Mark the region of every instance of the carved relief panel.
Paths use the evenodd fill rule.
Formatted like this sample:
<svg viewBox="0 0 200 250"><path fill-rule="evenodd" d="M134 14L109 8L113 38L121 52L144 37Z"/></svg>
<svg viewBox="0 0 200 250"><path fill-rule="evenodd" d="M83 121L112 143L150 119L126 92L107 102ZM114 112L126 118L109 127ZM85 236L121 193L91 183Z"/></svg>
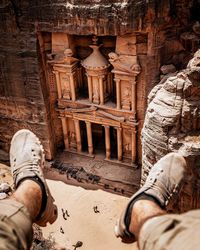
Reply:
<svg viewBox="0 0 200 250"><path fill-rule="evenodd" d="M61 88L62 98L70 100L71 98L70 84L70 80L69 75L68 75L65 73L60 72L60 76Z"/></svg>
<svg viewBox="0 0 200 250"><path fill-rule="evenodd" d="M132 98L131 100L132 95L131 88L131 83L128 81L122 80L121 83L121 90L120 88L121 94L121 101L122 109L129 110L131 110L131 104Z"/></svg>
<svg viewBox="0 0 200 250"><path fill-rule="evenodd" d="M125 158L131 158L132 142L131 138L132 139L131 131L126 129L124 129L123 132L123 154Z"/></svg>
<svg viewBox="0 0 200 250"><path fill-rule="evenodd" d="M76 149L76 135L75 130L74 123L72 119L68 118L68 127L69 129L68 134L69 142L69 146L71 150Z"/></svg>
<svg viewBox="0 0 200 250"><path fill-rule="evenodd" d="M93 101L94 103L99 104L100 102L100 100L99 89L100 91L99 86L99 81L98 76L93 76L91 80L92 82L92 86L93 92L92 90L93 97L92 95Z"/></svg>

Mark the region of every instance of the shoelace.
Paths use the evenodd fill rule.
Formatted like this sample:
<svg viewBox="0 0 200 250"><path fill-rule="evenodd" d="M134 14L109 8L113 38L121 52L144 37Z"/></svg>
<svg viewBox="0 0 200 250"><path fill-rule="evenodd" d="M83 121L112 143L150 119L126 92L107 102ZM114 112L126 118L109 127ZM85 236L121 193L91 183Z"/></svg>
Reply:
<svg viewBox="0 0 200 250"><path fill-rule="evenodd" d="M178 186L178 184L175 184L174 188L172 190L167 187L166 183L164 183L160 181L157 179L156 178L152 184L151 189L155 189L154 190L159 192L163 198L163 199L165 203L166 206L169 200L176 191Z"/></svg>
<svg viewBox="0 0 200 250"><path fill-rule="evenodd" d="M27 171L31 171L36 173L39 174L41 173L40 166L38 169L38 165L39 167L41 163L41 158L36 156L34 156L32 157L34 158L29 161L27 161L22 164L19 165L21 166L15 167L15 169L13 171L13 175L16 176L21 172L25 170Z"/></svg>

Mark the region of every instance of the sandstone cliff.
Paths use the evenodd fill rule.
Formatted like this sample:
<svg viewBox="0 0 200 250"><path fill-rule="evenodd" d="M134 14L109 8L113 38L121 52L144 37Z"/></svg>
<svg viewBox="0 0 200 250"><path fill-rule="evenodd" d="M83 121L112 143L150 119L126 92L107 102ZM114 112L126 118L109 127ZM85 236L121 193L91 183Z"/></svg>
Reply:
<svg viewBox="0 0 200 250"><path fill-rule="evenodd" d="M142 184L144 181L149 171L154 163L167 153L172 151L179 152L186 157L188 165L188 172L183 190L178 201L178 206L175 208L183 211L189 208L195 208L199 207L199 200L200 185L199 181L200 153L200 76L200 49L195 54L193 59L189 63L186 70L181 71L174 76L169 77L168 79L155 87L151 92L149 96L149 101L142 133L143 156L142 175Z"/></svg>

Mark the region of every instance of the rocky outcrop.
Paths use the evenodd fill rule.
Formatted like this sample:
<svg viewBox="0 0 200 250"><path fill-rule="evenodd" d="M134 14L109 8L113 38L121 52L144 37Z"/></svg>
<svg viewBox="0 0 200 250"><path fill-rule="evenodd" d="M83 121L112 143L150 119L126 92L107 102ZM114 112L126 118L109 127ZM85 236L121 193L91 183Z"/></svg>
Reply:
<svg viewBox="0 0 200 250"><path fill-rule="evenodd" d="M189 208L197 208L200 204L200 184L199 180L200 174L200 98L200 49L195 54L193 59L188 64L187 69L180 72L157 85L151 92L149 96L149 102L146 114L142 135L143 156L142 157L142 182L143 184L149 171L158 160L167 153L172 151L179 152L186 157L188 164L188 173L186 178L184 187L179 199L177 208L183 211Z"/></svg>

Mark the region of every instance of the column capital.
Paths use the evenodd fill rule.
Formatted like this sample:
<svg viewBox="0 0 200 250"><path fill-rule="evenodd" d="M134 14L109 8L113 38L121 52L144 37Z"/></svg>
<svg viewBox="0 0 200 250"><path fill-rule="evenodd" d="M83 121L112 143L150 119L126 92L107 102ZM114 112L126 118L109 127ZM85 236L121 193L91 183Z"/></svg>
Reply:
<svg viewBox="0 0 200 250"><path fill-rule="evenodd" d="M136 135L137 131L134 127L132 130L131 128L131 133L135 133Z"/></svg>
<svg viewBox="0 0 200 250"><path fill-rule="evenodd" d="M90 124L92 123L89 121L85 121L86 125L87 124L91 123Z"/></svg>
<svg viewBox="0 0 200 250"><path fill-rule="evenodd" d="M106 128L110 128L110 125L101 125Z"/></svg>
<svg viewBox="0 0 200 250"><path fill-rule="evenodd" d="M137 83L136 79L133 80L133 78L130 82L132 83L130 84L136 85Z"/></svg>
<svg viewBox="0 0 200 250"><path fill-rule="evenodd" d="M73 121L75 122L79 122L80 120L76 118L72 118Z"/></svg>
<svg viewBox="0 0 200 250"><path fill-rule="evenodd" d="M119 78L114 78L115 83L116 82L120 82L122 80Z"/></svg>
<svg viewBox="0 0 200 250"><path fill-rule="evenodd" d="M122 127L114 127L115 129L121 131L122 129Z"/></svg>
<svg viewBox="0 0 200 250"><path fill-rule="evenodd" d="M86 126L90 126L91 128L92 122L88 121L87 121L85 121Z"/></svg>

